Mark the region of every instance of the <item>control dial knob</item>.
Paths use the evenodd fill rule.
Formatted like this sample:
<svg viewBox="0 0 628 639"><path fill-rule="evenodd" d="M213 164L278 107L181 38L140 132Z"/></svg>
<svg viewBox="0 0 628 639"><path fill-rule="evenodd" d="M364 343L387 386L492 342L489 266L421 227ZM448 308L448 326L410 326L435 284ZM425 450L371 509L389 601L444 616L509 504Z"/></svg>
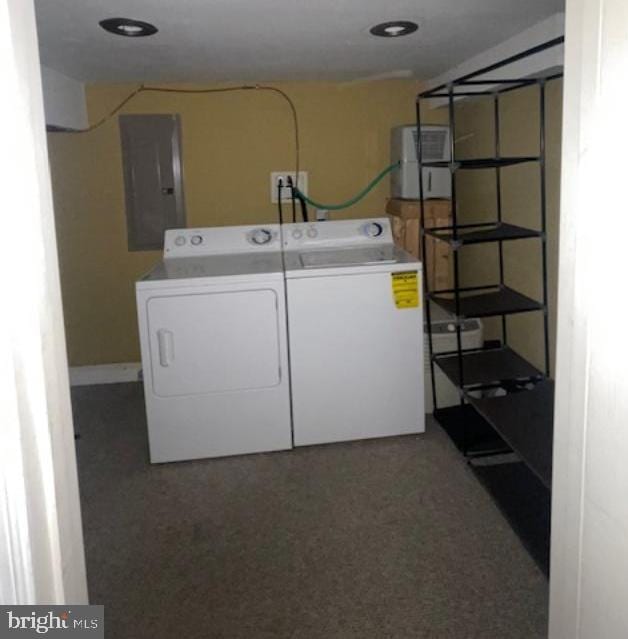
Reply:
<svg viewBox="0 0 628 639"><path fill-rule="evenodd" d="M372 222L365 225L364 229L364 233L367 237L374 238L381 236L383 232L383 227L380 223L376 222Z"/></svg>
<svg viewBox="0 0 628 639"><path fill-rule="evenodd" d="M257 229L252 233L251 238L252 243L259 245L264 245L270 242L272 238L272 233L267 229L260 228L262 229Z"/></svg>
<svg viewBox="0 0 628 639"><path fill-rule="evenodd" d="M193 235L190 240L192 245L196 246L200 245L203 241L203 239L201 235Z"/></svg>

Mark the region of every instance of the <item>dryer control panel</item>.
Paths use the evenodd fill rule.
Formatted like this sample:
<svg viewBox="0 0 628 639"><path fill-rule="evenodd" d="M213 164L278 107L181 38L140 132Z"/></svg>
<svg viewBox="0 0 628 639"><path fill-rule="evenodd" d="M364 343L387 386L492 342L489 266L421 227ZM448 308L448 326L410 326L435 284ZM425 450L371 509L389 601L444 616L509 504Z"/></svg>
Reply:
<svg viewBox="0 0 628 639"><path fill-rule="evenodd" d="M170 229L165 232L163 258L188 257L269 251L280 251L281 247L279 225L273 224L253 226L208 227L202 228Z"/></svg>
<svg viewBox="0 0 628 639"><path fill-rule="evenodd" d="M370 245L389 244L393 242L389 218L379 218L286 224L282 227L283 245L286 250L294 250L308 248L323 247L361 246Z"/></svg>

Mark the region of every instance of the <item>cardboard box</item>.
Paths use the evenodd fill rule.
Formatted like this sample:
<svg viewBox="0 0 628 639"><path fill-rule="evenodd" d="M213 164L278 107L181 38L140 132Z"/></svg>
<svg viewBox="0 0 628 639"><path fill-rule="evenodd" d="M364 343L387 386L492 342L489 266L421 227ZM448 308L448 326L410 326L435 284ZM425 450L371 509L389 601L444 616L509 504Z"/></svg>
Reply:
<svg viewBox="0 0 628 639"><path fill-rule="evenodd" d="M395 244L404 249L422 261L424 266L424 272L430 291L448 289L453 288L453 267L452 250L448 244L430 237L426 237L426 259L422 260L419 230L420 212L420 201L414 200L389 199L385 210L391 217L391 228ZM426 200L424 204L424 213L426 228L451 226L451 202L447 200Z"/></svg>
<svg viewBox="0 0 628 639"><path fill-rule="evenodd" d="M420 202L417 200L405 200L392 198L388 200L386 207L386 212L390 215L396 216L405 219L420 219Z"/></svg>

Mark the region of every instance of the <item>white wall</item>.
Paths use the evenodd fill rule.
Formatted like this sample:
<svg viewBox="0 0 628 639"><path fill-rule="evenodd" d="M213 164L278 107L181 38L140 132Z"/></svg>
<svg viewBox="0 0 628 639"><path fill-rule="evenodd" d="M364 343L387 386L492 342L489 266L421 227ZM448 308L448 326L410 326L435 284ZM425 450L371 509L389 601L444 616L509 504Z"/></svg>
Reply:
<svg viewBox="0 0 628 639"><path fill-rule="evenodd" d="M628 220L625 193L626 172L624 150L628 145L628 128L617 125L624 122L628 91L628 2L624 0L567 0L566 49L565 63L557 358L553 480L552 545L550 592L550 639L625 639L628 635L628 374L628 332L624 326L628 308L625 285Z"/></svg>
<svg viewBox="0 0 628 639"><path fill-rule="evenodd" d="M48 67L42 66L41 69L44 98L46 124L66 129L82 129L87 128L88 122L85 98L85 89L84 84Z"/></svg>
<svg viewBox="0 0 628 639"><path fill-rule="evenodd" d="M86 604L87 592L79 498L57 252L45 130L42 91L33 0L0 0L0 74L5 92L0 103L0 117L6 125L2 140L10 152L0 155L0 170L10 188L5 189L4 209L15 213L3 217L3 235L7 239L0 254L0 285L4 298L0 321L0 575L0 601L4 604Z"/></svg>

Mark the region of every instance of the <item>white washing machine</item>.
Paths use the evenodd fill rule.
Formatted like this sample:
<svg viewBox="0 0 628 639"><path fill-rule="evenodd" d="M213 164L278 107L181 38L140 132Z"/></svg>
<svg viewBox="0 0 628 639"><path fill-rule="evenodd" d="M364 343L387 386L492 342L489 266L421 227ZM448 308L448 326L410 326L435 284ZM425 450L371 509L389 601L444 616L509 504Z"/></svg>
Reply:
<svg viewBox="0 0 628 639"><path fill-rule="evenodd" d="M137 303L151 462L166 462L292 448L284 279L282 264L280 230L277 225L172 230L166 231L163 260L136 284Z"/></svg>
<svg viewBox="0 0 628 639"><path fill-rule="evenodd" d="M423 339L421 264L410 254L394 246L388 218L289 224L283 227L288 308L294 439L295 446L424 432Z"/></svg>

